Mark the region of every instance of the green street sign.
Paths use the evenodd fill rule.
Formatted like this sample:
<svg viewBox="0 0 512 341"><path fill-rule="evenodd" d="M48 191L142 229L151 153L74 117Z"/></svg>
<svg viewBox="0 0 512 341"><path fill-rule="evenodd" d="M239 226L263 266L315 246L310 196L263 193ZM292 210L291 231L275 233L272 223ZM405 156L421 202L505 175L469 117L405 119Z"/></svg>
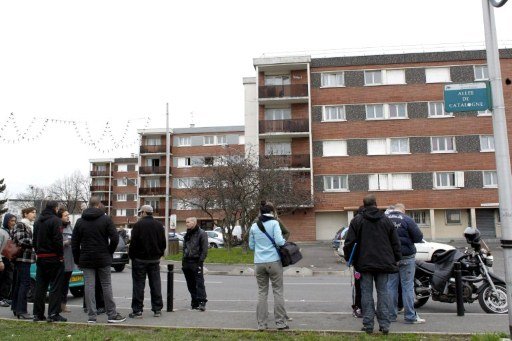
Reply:
<svg viewBox="0 0 512 341"><path fill-rule="evenodd" d="M444 100L445 112L483 111L492 109L492 102L491 91L489 82L475 82L477 83L455 84L445 85L444 92Z"/></svg>

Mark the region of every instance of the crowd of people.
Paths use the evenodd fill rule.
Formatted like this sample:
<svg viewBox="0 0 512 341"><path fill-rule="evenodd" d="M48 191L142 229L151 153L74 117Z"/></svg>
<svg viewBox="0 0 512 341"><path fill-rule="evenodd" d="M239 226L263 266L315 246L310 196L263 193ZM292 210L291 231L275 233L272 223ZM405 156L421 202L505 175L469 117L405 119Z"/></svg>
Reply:
<svg viewBox="0 0 512 341"><path fill-rule="evenodd" d="M106 311L108 323L124 322L126 317L117 312L112 291L111 272L112 256L119 241L119 235L111 219L105 212L98 197L91 197L88 206L82 208L82 214L72 229L68 211L55 201L49 201L36 220L36 210L33 206L22 210L22 219L18 222L16 216L6 212L0 232L0 252L5 246L8 239L12 240L21 250L13 261L3 256L0 262L0 306L9 307L18 319L32 319L36 321L63 322L68 320L60 314L68 312L67 299L70 278L73 270L80 267L84 275L84 310L88 315L88 323L96 323L97 315ZM397 203L384 212L378 209L375 195L367 195L344 235L344 258L354 266L355 298L353 304L354 316L362 318L364 332L373 333L375 315L380 331L387 335L391 323L397 321L397 315L403 310L405 323L424 323L414 309L414 296L415 244L424 238L416 223L405 214L405 205ZM268 291L271 284L274 297L274 319L278 330L289 329L288 322L292 321L285 308L283 273L278 247L284 245L290 234L277 215L277 211L271 202L261 201L259 216L248 231L249 248L254 251L255 274L258 290L256 317L258 330L268 329ZM161 222L153 218L153 207L144 204L139 211L139 219L132 229L129 251L132 267L132 300L130 318L141 318L143 314L145 282L148 278L153 316L160 317L163 306L160 272L160 260L166 248L165 230ZM203 270L203 265L208 253L208 235L199 227L196 217L188 217L186 221L187 232L184 238L182 268L191 298L191 309L205 312L207 300ZM30 266L35 262L37 266L33 316L27 311L27 296L30 286ZM45 314L45 300L48 293L48 318ZM373 295L374 284L377 292L376 309Z"/></svg>

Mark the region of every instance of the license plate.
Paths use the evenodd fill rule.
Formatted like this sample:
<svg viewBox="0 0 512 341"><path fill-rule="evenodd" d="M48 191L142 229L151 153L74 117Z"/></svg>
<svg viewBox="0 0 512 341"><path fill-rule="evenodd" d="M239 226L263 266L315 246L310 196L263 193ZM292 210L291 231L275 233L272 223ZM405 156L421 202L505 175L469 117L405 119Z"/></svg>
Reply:
<svg viewBox="0 0 512 341"><path fill-rule="evenodd" d="M70 282L78 282L83 281L83 276L81 275L76 275L74 276L73 276L70 278Z"/></svg>

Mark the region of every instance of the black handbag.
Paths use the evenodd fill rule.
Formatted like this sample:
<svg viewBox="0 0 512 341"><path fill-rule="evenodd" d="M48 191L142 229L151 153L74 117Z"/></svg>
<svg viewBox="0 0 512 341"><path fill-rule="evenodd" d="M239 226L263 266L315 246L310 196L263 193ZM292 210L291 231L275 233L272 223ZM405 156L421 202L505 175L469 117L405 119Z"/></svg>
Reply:
<svg viewBox="0 0 512 341"><path fill-rule="evenodd" d="M294 264L301 260L303 257L301 253L298 245L292 242L287 242L282 246L278 247L275 242L273 238L267 233L261 221L256 221L259 228L270 240L276 249L280 257L283 268L284 267Z"/></svg>

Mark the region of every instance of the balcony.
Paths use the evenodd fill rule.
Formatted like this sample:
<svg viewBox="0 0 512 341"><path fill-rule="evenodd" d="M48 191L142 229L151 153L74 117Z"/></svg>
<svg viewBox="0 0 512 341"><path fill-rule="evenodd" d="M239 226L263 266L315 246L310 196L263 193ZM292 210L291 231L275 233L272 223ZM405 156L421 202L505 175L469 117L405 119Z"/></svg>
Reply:
<svg viewBox="0 0 512 341"><path fill-rule="evenodd" d="M102 204L106 207L112 206L111 203L111 201L105 200L101 200L101 204Z"/></svg>
<svg viewBox="0 0 512 341"><path fill-rule="evenodd" d="M90 191L93 192L106 192L111 191L111 187L107 185L95 185L97 186L92 185L91 187L90 185Z"/></svg>
<svg viewBox="0 0 512 341"><path fill-rule="evenodd" d="M291 85L285 85L259 86L258 91L259 103L262 104L279 103L283 104L302 103L308 103L309 99L308 94L308 84L293 84Z"/></svg>
<svg viewBox="0 0 512 341"><path fill-rule="evenodd" d="M139 167L139 173L144 175L153 174L165 174L166 172L166 167L164 166L142 166L144 167Z"/></svg>
<svg viewBox="0 0 512 341"><path fill-rule="evenodd" d="M141 145L140 148L140 152L141 154L146 153L165 153L166 151L166 145Z"/></svg>
<svg viewBox="0 0 512 341"><path fill-rule="evenodd" d="M295 154L293 155L272 155L260 156L260 166L263 168L272 168L276 167L283 168L310 168L310 158L308 154Z"/></svg>
<svg viewBox="0 0 512 341"><path fill-rule="evenodd" d="M103 171L95 170L97 171L92 170L94 171L90 171L90 176L93 177L107 177L112 176L112 172L108 171Z"/></svg>
<svg viewBox="0 0 512 341"><path fill-rule="evenodd" d="M260 120L259 125L259 131L260 135L264 134L273 135L279 135L281 136L286 135L298 137L307 137L309 133L309 123L308 119L290 119L288 120Z"/></svg>
<svg viewBox="0 0 512 341"><path fill-rule="evenodd" d="M152 196L161 196L165 195L166 191L166 188L164 187L142 187L140 188L139 189L139 195Z"/></svg>

